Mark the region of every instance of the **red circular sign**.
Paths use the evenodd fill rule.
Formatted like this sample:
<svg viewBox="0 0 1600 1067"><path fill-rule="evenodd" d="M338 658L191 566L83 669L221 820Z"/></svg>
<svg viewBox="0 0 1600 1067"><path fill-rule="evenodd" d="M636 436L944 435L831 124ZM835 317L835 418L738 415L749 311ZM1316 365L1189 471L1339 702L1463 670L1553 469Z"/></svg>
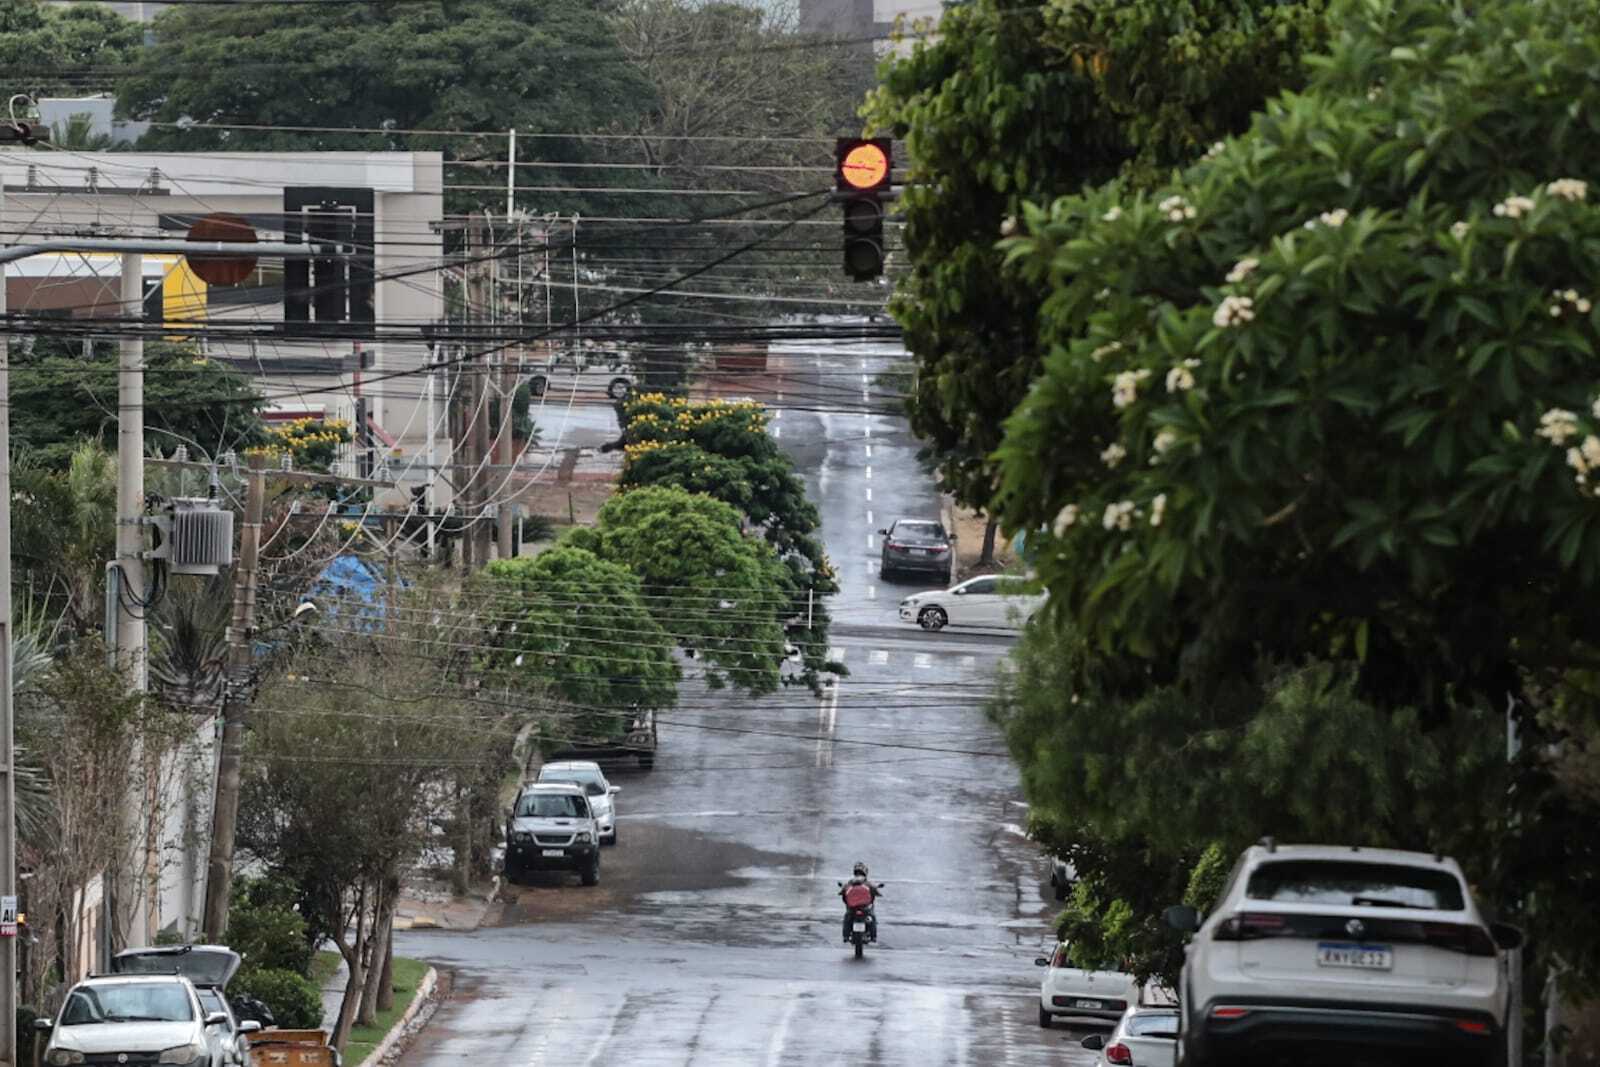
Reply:
<svg viewBox="0 0 1600 1067"><path fill-rule="evenodd" d="M255 256L247 256L194 253L187 256L189 265L194 274L209 285L224 286L239 285L255 271L257 261ZM187 234L188 241L203 242L257 243L257 236L252 226L242 217L228 213L215 213L203 217L192 225Z"/></svg>
<svg viewBox="0 0 1600 1067"><path fill-rule="evenodd" d="M839 166L839 174L845 182L856 189L871 189L881 185L888 176L889 162L887 155L879 145L868 142L853 146L845 155Z"/></svg>

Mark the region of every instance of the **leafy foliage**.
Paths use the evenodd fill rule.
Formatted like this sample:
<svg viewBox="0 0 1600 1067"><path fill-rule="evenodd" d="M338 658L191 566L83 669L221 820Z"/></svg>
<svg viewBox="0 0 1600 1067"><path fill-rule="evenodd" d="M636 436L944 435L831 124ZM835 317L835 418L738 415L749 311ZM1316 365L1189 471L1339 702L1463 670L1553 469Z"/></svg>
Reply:
<svg viewBox="0 0 1600 1067"><path fill-rule="evenodd" d="M591 548L600 557L629 567L639 578L647 605L668 636L706 660L708 680L715 688L727 683L758 696L778 689L785 642L783 624L792 596L791 576L768 543L742 534L740 512L721 501L671 486L636 488L612 498L601 509L594 529L576 531L568 543Z"/></svg>
<svg viewBox="0 0 1600 1067"><path fill-rule="evenodd" d="M242 973L228 986L230 995L254 997L265 1003L272 1012L277 1026L286 1029L316 1029L322 1025L324 1008L321 993L316 984L303 975L290 969L261 968Z"/></svg>
<svg viewBox="0 0 1600 1067"><path fill-rule="evenodd" d="M1002 425L1036 378L1043 352L1036 337L1043 293L1036 285L1003 273L995 240L1023 205L1118 178L1135 187L1149 185L1173 166L1194 159L1214 141L1247 126L1251 112L1266 96L1301 79L1297 57L1322 39L1325 0L1183 0L1108 0L1042 7L1022 0L980 0L946 9L936 37L882 67L882 84L864 110L871 127L901 139L911 169L901 204L909 273L898 281L890 307L919 369L909 406L913 429L936 453L944 481L964 504L988 511L993 501L995 467L989 455L1001 442Z"/></svg>
<svg viewBox="0 0 1600 1067"><path fill-rule="evenodd" d="M1590 473L1600 454L1600 416L1593 370L1600 316L1586 281L1600 272L1600 216L1581 177L1598 171L1600 12L1573 0L1532 0L1469 12L1411 0L1391 5L1352 0L1339 6L1331 55L1314 60L1307 92L1274 100L1245 135L1148 193L1108 184L1025 211L1026 233L1003 244L1017 277L1045 294L1037 347L1051 353L997 453L1007 527L1033 529L1067 692L1081 703L1010 711L1032 790L1110 836L1173 850L1185 842L1217 840L1230 850L1257 834L1449 849L1460 857L1495 904L1514 911L1536 896L1528 924L1559 937L1578 981L1600 980L1600 924L1570 921L1600 868L1570 837L1594 799L1563 789L1545 761L1555 721L1525 713L1526 748L1514 769L1502 765L1506 702L1592 704L1568 679L1593 667L1600 636L1588 605L1600 576L1600 530ZM1142 769L1137 790L1116 787L1133 765ZM1516 819L1501 812L1513 774Z"/></svg>
<svg viewBox="0 0 1600 1067"><path fill-rule="evenodd" d="M225 942L242 957L240 978L261 971L285 971L303 976L309 976L315 949L308 937L305 921L296 908L297 889L293 884L279 877L238 878L233 884Z"/></svg>
<svg viewBox="0 0 1600 1067"><path fill-rule="evenodd" d="M8 100L15 94L38 96L76 93L80 89L73 74L87 69L119 65L139 49L143 34L140 25L114 12L109 6L95 4L51 5L35 0L0 0L0 100Z"/></svg>
<svg viewBox="0 0 1600 1067"><path fill-rule="evenodd" d="M547 550L534 557L492 561L472 579L470 590L492 607L491 620L497 651L489 654L487 666L514 684L520 672L548 683L570 707L568 721L575 736L609 738L627 727L626 709L635 704L647 708L671 707L675 702L680 669L672 654L673 641L654 616L642 595L640 579L622 565L605 560L582 548L566 545Z"/></svg>

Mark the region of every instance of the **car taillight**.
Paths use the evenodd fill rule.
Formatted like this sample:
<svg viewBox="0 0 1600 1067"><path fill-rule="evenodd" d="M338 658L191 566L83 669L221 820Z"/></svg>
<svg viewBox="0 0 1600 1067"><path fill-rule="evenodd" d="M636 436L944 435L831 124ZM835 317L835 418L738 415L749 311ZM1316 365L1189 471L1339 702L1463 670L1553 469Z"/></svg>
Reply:
<svg viewBox="0 0 1600 1067"><path fill-rule="evenodd" d="M1107 1046L1104 1050L1105 1057L1108 1063L1118 1065L1127 1065L1131 1066L1134 1062L1129 1047L1119 1042Z"/></svg>
<svg viewBox="0 0 1600 1067"><path fill-rule="evenodd" d="M1422 928L1423 941L1431 946L1456 951L1475 956L1492 957L1497 954L1496 946L1487 931L1477 925L1444 923L1423 923Z"/></svg>
<svg viewBox="0 0 1600 1067"><path fill-rule="evenodd" d="M1250 913L1243 913L1233 916L1218 925L1213 935L1213 940L1224 941L1250 940L1257 938L1279 936L1290 932L1284 917L1276 914Z"/></svg>
<svg viewBox="0 0 1600 1067"><path fill-rule="evenodd" d="M1458 1029L1466 1033L1477 1035L1487 1035L1491 1033L1491 1029L1488 1023L1479 1020L1465 1019L1459 1019L1454 1022Z"/></svg>
<svg viewBox="0 0 1600 1067"><path fill-rule="evenodd" d="M931 549L935 554L944 553L949 551L948 546L936 546Z"/></svg>
<svg viewBox="0 0 1600 1067"><path fill-rule="evenodd" d="M885 545L887 548L899 550L905 547L903 544L896 542L892 540L886 540Z"/></svg>
<svg viewBox="0 0 1600 1067"><path fill-rule="evenodd" d="M1211 1015L1215 1019L1225 1021L1235 1020L1242 1018L1248 1014L1248 1009L1237 1007L1219 1006L1212 1009Z"/></svg>

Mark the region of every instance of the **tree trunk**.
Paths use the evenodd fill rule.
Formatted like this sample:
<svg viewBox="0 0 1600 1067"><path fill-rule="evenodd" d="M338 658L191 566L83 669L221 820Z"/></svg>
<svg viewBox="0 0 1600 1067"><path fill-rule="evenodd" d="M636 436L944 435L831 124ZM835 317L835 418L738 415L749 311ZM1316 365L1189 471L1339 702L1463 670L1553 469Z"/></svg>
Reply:
<svg viewBox="0 0 1600 1067"><path fill-rule="evenodd" d="M995 563L995 548L998 522L996 518L990 517L986 524L981 552L978 563L991 565Z"/></svg>
<svg viewBox="0 0 1600 1067"><path fill-rule="evenodd" d="M356 909L356 929L354 942L348 946L344 941L345 931L338 931L336 938L336 943L349 971L332 1040L333 1046L341 1052L346 1048L364 987L365 971L363 964L367 937L366 926L366 887L363 883Z"/></svg>
<svg viewBox="0 0 1600 1067"><path fill-rule="evenodd" d="M398 877L392 877L387 888L390 904L382 942L382 953L378 969L380 973L377 989L377 1010L386 1011L393 1009L395 1001L393 983L393 943L392 939L394 916L400 895L400 882Z"/></svg>
<svg viewBox="0 0 1600 1067"><path fill-rule="evenodd" d="M469 891L472 845L471 788L458 781L457 785L454 860L452 876L452 888L456 895L463 896Z"/></svg>
<svg viewBox="0 0 1600 1067"><path fill-rule="evenodd" d="M375 1026L377 1021L378 1001L383 968L383 956L389 936L394 906L394 897L389 891L389 881L385 878L375 889L374 915L372 933L368 940L366 971L357 1019L358 1024L364 1026Z"/></svg>

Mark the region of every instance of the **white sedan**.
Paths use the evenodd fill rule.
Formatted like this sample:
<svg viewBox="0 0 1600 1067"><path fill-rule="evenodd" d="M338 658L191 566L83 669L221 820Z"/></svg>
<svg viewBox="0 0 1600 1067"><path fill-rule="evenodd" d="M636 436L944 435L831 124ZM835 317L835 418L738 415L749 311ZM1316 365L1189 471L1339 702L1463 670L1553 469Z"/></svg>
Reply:
<svg viewBox="0 0 1600 1067"><path fill-rule="evenodd" d="M1001 576L979 576L964 581L946 590L935 590L916 593L902 600L898 609L901 621L914 622L929 631L942 630L946 625L982 627L1021 628L1045 603L1046 593L1032 591L1032 583L1023 579Z"/></svg>

